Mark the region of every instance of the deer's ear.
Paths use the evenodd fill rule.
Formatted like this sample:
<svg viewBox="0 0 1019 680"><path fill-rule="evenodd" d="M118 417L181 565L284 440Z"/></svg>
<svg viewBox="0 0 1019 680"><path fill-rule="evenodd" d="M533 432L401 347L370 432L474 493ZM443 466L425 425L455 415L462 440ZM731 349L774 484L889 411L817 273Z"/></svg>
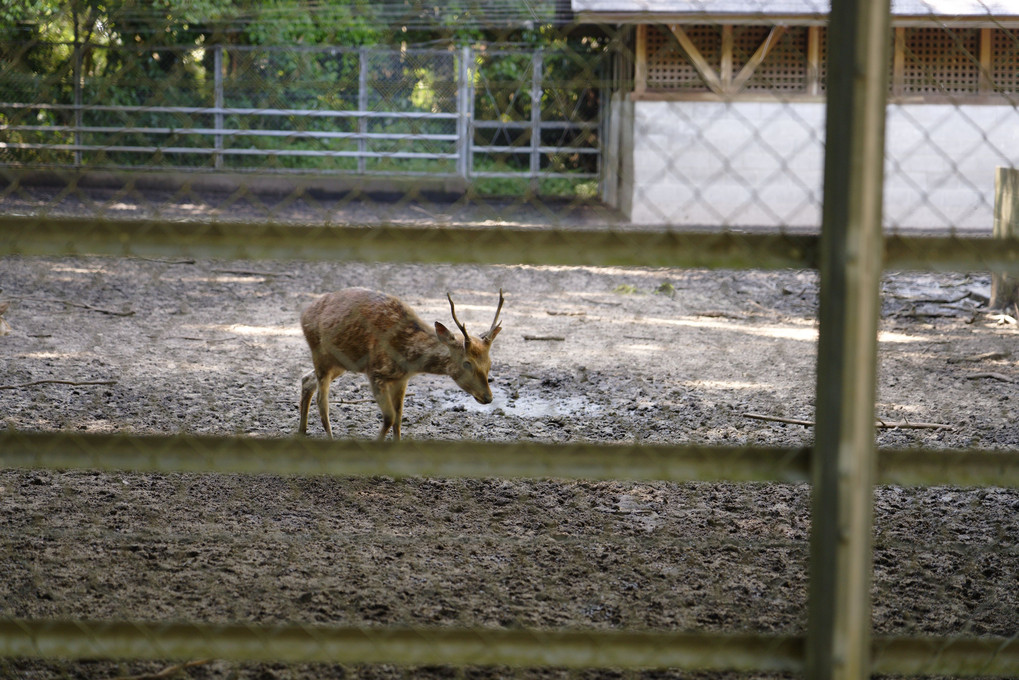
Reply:
<svg viewBox="0 0 1019 680"><path fill-rule="evenodd" d="M452 334L444 325L439 322L435 322L435 330L439 340L448 346L451 347L459 346L460 344Z"/></svg>
<svg viewBox="0 0 1019 680"><path fill-rule="evenodd" d="M483 334L482 338L486 344L491 345L494 340L501 330L501 325L498 325Z"/></svg>

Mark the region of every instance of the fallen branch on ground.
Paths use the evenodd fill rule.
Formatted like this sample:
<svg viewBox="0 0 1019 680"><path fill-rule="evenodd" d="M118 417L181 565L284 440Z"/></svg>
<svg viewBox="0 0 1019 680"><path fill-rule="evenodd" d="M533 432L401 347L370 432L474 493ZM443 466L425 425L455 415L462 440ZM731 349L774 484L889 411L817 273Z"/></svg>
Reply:
<svg viewBox="0 0 1019 680"><path fill-rule="evenodd" d="M721 318L737 320L744 320L747 315L717 310L707 310L700 312L694 312L694 316L706 318Z"/></svg>
<svg viewBox="0 0 1019 680"><path fill-rule="evenodd" d="M1009 383L1015 383L1015 380L1003 374L994 372L985 372L981 373L977 373L965 377L970 380L984 379L984 378L997 380Z"/></svg>
<svg viewBox="0 0 1019 680"><path fill-rule="evenodd" d="M215 273L221 273L248 276L271 276L292 277L293 275L289 273L253 270L225 269L212 269L211 271Z"/></svg>
<svg viewBox="0 0 1019 680"><path fill-rule="evenodd" d="M954 430L955 428L949 424L920 422L900 421L888 421L878 418L875 423L875 427L881 429L937 429ZM744 413L743 416L748 418L765 421L785 423L811 427L815 425L813 421L780 417L754 413Z"/></svg>
<svg viewBox="0 0 1019 680"><path fill-rule="evenodd" d="M565 341L565 337L559 336L542 336L524 335L523 338L526 341Z"/></svg>
<svg viewBox="0 0 1019 680"><path fill-rule="evenodd" d="M1006 359L1011 355L1007 352L989 352L981 354L962 357L953 357L948 359L947 362L951 364L969 362L976 362L997 360Z"/></svg>
<svg viewBox="0 0 1019 680"><path fill-rule="evenodd" d="M105 314L119 316L130 316L135 314L135 310L119 311L97 307L84 303L79 303L63 299L37 298L27 297L23 297L19 300L39 302L59 303Z"/></svg>
<svg viewBox="0 0 1019 680"><path fill-rule="evenodd" d="M164 678L168 678L186 669L211 663L213 659L202 659L204 660L189 661L171 666L155 673L129 676L119 676L113 680L160 680Z"/></svg>
<svg viewBox="0 0 1019 680"><path fill-rule="evenodd" d="M58 384L74 386L97 385L112 385L117 383L117 380L97 381L73 381L53 379L45 379L21 384L9 385L0 385L0 390L18 389L37 385L48 384Z"/></svg>
<svg viewBox="0 0 1019 680"><path fill-rule="evenodd" d="M137 257L136 259L149 262L159 263L173 265L193 265L197 262L193 259L172 260L155 258Z"/></svg>
<svg viewBox="0 0 1019 680"><path fill-rule="evenodd" d="M601 305L606 306L622 306L622 302L617 302L601 301L585 297L581 297L580 299L586 302L593 304Z"/></svg>

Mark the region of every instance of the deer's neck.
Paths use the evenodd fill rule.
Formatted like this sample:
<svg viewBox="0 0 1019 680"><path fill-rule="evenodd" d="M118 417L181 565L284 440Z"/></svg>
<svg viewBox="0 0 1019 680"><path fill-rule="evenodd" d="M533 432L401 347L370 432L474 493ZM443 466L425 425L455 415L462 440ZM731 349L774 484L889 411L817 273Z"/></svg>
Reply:
<svg viewBox="0 0 1019 680"><path fill-rule="evenodd" d="M424 373L442 375L449 375L451 370L451 360L448 349L442 344L434 334L427 331L423 331L415 335L414 340L406 350L406 359L409 367L413 373Z"/></svg>

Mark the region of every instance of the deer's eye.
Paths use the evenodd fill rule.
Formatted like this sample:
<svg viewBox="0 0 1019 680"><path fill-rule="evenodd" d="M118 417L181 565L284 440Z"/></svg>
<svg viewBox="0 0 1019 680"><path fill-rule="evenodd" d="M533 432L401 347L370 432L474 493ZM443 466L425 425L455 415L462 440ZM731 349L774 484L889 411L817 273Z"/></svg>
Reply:
<svg viewBox="0 0 1019 680"><path fill-rule="evenodd" d="M471 370L472 368L472 364L468 361L464 361L462 365L465 370Z"/></svg>

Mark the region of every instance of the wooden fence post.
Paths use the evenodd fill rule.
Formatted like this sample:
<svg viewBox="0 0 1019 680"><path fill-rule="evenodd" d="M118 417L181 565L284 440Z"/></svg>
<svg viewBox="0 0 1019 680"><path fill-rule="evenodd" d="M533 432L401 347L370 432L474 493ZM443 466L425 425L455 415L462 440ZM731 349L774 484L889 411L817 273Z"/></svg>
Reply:
<svg viewBox="0 0 1019 680"><path fill-rule="evenodd" d="M1019 170L1011 167L997 167L995 174L995 195L993 233L994 238L1019 238ZM996 271L992 276L991 284L990 309L1009 309L1019 304L1019 276Z"/></svg>
<svg viewBox="0 0 1019 680"><path fill-rule="evenodd" d="M870 650L873 495L876 462L874 420L880 280L882 269L882 202L885 122L890 38L889 0L833 0L829 24L824 193L820 261L820 292L815 441L812 464L812 525L806 663L807 680L865 680L870 675Z"/></svg>

